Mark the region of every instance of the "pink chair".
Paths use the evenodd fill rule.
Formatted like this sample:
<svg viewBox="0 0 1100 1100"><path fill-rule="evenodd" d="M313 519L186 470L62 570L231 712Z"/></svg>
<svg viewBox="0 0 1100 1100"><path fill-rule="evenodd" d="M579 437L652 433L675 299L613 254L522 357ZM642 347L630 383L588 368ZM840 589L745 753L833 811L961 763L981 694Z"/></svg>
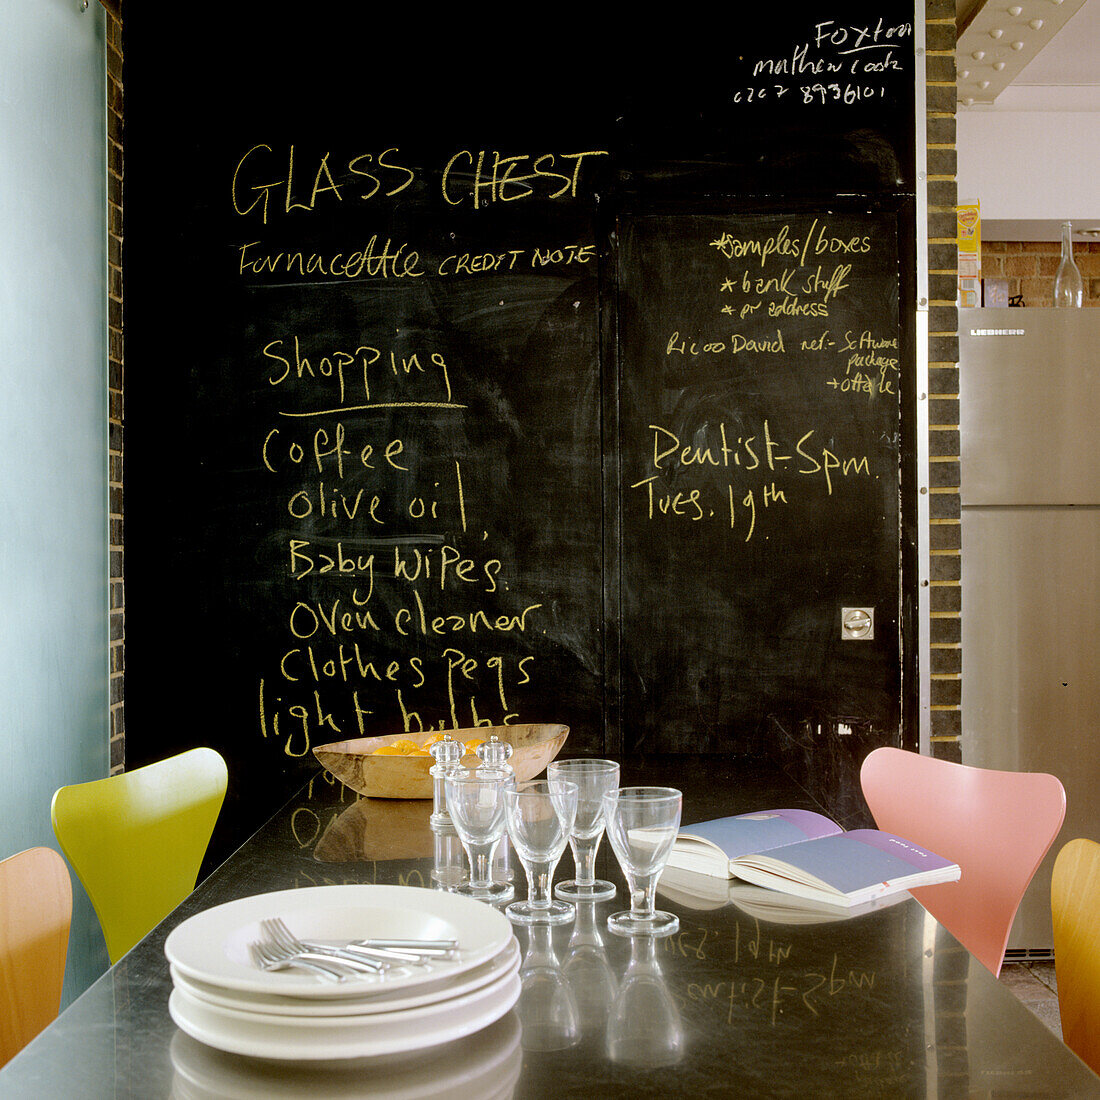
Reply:
<svg viewBox="0 0 1100 1100"><path fill-rule="evenodd" d="M912 890L913 896L996 976L999 974L1012 923L1026 888L1061 827L1065 813L1065 793L1061 782L1050 774L995 771L957 764L886 746L870 752L861 768L862 791L878 828L912 840L960 865L960 881Z"/></svg>

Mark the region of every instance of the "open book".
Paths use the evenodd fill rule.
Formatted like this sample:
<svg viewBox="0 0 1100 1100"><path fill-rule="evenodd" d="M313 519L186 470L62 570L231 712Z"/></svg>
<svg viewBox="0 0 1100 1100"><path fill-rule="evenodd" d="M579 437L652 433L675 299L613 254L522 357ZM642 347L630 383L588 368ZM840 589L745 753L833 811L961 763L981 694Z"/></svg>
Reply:
<svg viewBox="0 0 1100 1100"><path fill-rule="evenodd" d="M760 886L831 905L849 907L920 886L957 880L961 875L959 866L904 838L873 829L844 832L834 821L810 811L779 809L719 819L687 827L679 833L666 866L722 879L735 877Z"/></svg>

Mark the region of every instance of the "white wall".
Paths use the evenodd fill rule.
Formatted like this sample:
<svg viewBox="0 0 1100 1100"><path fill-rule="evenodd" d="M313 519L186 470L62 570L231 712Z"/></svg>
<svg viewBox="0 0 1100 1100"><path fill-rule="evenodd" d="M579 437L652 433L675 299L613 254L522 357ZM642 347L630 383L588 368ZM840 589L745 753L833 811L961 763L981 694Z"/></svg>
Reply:
<svg viewBox="0 0 1100 1100"><path fill-rule="evenodd" d="M105 16L96 0L82 14L79 0L0 0L0 329L0 719L0 858L36 844L57 847L51 828L50 801L56 786L108 774L108 701L106 319ZM95 915L74 877L75 908L66 991L66 1001L107 965Z"/></svg>
<svg viewBox="0 0 1100 1100"><path fill-rule="evenodd" d="M960 202L980 201L984 239L1058 240L1058 225L1068 218L1076 228L1100 225L1100 112L960 108L957 118L958 194ZM1022 223L1017 227L1000 232L1002 222ZM1035 227L1024 223L1045 223Z"/></svg>

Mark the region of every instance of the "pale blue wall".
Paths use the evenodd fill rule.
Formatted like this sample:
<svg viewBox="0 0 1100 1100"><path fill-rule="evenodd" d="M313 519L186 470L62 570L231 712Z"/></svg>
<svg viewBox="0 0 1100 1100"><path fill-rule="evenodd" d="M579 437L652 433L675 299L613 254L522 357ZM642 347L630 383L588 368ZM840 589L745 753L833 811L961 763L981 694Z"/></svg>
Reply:
<svg viewBox="0 0 1100 1100"><path fill-rule="evenodd" d="M105 16L96 0L82 13L80 0L0 0L0 469L0 857L36 845L55 846L48 807L56 786L108 774L108 707L105 74ZM108 962L88 900L74 879L75 906L65 1000L80 991Z"/></svg>

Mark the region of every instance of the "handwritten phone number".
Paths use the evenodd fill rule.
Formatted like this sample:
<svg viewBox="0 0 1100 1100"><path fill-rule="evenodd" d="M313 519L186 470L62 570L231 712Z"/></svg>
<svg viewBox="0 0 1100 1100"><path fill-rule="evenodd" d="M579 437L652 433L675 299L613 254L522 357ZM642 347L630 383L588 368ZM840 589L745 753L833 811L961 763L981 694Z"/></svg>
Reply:
<svg viewBox="0 0 1100 1100"><path fill-rule="evenodd" d="M838 102L851 105L864 100L885 98L885 86L871 84L867 85L831 82L800 86L801 102L805 105ZM771 87L747 87L732 93L731 101L736 104L747 104L764 100L781 101L793 89L777 84ZM794 102L798 102L796 93Z"/></svg>
<svg viewBox="0 0 1100 1100"><path fill-rule="evenodd" d="M842 102L850 105L867 99L884 98L885 90L883 86L828 83L800 87L803 104L835 102Z"/></svg>

